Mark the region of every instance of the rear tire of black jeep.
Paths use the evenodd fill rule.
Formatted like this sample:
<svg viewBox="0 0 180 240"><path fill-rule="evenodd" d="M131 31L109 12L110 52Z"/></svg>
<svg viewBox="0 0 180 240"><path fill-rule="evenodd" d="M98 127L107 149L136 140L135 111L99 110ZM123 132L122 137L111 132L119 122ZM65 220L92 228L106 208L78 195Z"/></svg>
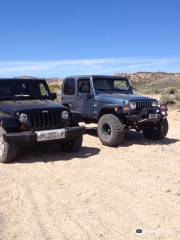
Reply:
<svg viewBox="0 0 180 240"><path fill-rule="evenodd" d="M120 121L117 116L116 116L112 114L105 114L99 119L97 131L98 133L98 135L102 143L103 144L110 147L116 147L121 144L124 138L125 134L125 130L124 126Z"/></svg>
<svg viewBox="0 0 180 240"><path fill-rule="evenodd" d="M4 138L1 129L0 132L0 163L7 163L13 161L17 154L17 147L16 145L12 143L8 143Z"/></svg>
<svg viewBox="0 0 180 240"><path fill-rule="evenodd" d="M66 152L78 152L80 149L82 145L83 138L82 134L81 136L79 136L74 139L67 141L66 141L62 143L61 144L62 151L63 150Z"/></svg>
<svg viewBox="0 0 180 240"><path fill-rule="evenodd" d="M168 127L168 122L166 118L164 119L162 119L157 125L153 126L146 127L143 129L143 133L146 138L152 140L156 140L165 138L166 134L167 136L169 125Z"/></svg>

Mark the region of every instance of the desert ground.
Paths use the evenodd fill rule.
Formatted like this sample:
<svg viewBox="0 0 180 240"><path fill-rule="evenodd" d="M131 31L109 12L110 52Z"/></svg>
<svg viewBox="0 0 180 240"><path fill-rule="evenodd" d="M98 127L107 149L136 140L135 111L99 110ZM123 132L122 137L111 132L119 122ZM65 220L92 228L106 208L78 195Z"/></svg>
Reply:
<svg viewBox="0 0 180 240"><path fill-rule="evenodd" d="M16 161L10 164L0 164L0 240L46 240L50 239L65 240L86 240L90 239L129 240L141 239L160 240L180 239L180 111L172 109L169 113L170 130L165 140L154 142L145 139L141 133L129 132L126 137L123 145L117 148L110 148L103 146L91 130L85 135L82 149L79 153L73 154L63 153L57 145L46 145L24 149Z"/></svg>

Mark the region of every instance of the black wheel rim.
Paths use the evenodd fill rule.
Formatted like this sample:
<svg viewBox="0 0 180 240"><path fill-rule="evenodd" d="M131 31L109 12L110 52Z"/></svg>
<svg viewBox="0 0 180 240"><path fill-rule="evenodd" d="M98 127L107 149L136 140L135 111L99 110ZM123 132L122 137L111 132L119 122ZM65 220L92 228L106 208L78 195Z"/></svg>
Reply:
<svg viewBox="0 0 180 240"><path fill-rule="evenodd" d="M102 130L103 135L107 136L105 137L110 137L111 135L111 128L109 124L105 123L104 125L103 123Z"/></svg>

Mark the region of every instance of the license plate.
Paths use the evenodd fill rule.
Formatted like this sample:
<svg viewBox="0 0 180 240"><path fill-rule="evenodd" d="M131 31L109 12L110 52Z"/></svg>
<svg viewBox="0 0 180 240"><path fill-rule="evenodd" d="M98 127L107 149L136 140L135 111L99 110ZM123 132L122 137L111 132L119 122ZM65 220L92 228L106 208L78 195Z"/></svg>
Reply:
<svg viewBox="0 0 180 240"><path fill-rule="evenodd" d="M149 118L151 119L156 118L159 116L156 114L149 114Z"/></svg>
<svg viewBox="0 0 180 240"><path fill-rule="evenodd" d="M57 129L53 130L49 130L41 131L36 131L37 137L37 141L43 141L56 140L65 138L65 129Z"/></svg>

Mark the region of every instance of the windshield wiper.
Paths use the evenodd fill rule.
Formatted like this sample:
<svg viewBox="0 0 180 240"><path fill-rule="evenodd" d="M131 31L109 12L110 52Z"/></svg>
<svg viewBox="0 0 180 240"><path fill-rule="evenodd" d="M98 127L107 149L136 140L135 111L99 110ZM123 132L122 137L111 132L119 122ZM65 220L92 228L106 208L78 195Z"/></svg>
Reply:
<svg viewBox="0 0 180 240"><path fill-rule="evenodd" d="M113 90L101 89L99 91L99 89L95 91L100 92L108 92Z"/></svg>
<svg viewBox="0 0 180 240"><path fill-rule="evenodd" d="M14 95L14 97L30 97L30 95L26 94L18 94Z"/></svg>

